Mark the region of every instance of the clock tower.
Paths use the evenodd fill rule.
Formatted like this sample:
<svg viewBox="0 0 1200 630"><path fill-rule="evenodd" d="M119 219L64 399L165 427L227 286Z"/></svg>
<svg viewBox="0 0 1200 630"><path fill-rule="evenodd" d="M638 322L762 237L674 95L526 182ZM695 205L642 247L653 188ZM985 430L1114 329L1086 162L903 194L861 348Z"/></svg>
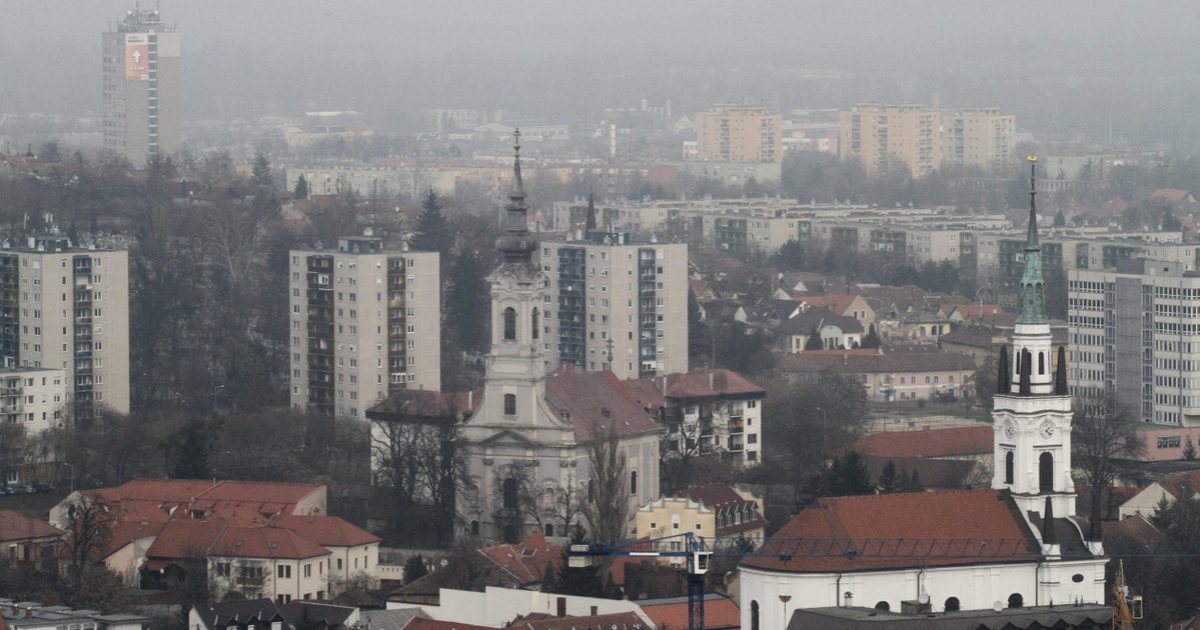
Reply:
<svg viewBox="0 0 1200 630"><path fill-rule="evenodd" d="M1024 251L1024 270L1019 289L1020 310L1010 347L1002 348L999 362L998 391L994 398L993 418L994 432L994 460L993 489L1009 489L1021 512L1043 514L1049 507L1057 519L1075 515L1074 484L1071 475L1071 397L1067 392L1065 351L1053 356L1050 329L1045 306L1044 281L1036 211L1036 156L1030 156L1031 179L1029 221Z"/></svg>

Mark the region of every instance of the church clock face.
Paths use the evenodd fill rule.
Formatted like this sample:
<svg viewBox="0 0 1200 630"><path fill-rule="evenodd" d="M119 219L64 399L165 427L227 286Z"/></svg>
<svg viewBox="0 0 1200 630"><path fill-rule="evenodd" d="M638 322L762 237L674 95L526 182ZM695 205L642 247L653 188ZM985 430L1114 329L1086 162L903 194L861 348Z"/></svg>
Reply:
<svg viewBox="0 0 1200 630"><path fill-rule="evenodd" d="M1047 421L1043 422L1039 428L1039 436L1044 440L1050 439L1054 435L1055 429L1054 425L1051 422Z"/></svg>
<svg viewBox="0 0 1200 630"><path fill-rule="evenodd" d="M1005 435L1007 439L1013 439L1015 435L1015 427L1011 421L1006 423L1003 429Z"/></svg>

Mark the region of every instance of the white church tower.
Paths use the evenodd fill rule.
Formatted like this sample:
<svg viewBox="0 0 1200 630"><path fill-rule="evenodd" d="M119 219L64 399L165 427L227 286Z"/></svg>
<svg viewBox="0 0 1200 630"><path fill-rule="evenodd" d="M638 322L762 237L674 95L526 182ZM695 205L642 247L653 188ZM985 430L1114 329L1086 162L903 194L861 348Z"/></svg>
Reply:
<svg viewBox="0 0 1200 630"><path fill-rule="evenodd" d="M1047 509L1052 510L1052 518L1072 517L1075 513L1075 496L1071 470L1071 396L1067 393L1065 352L1060 349L1057 357L1052 356L1051 332L1045 306L1044 282L1036 212L1035 155L1029 158L1031 170L1030 213L1024 256L1024 270L1019 289L1020 311L1016 321L1011 350L1002 347L999 363L998 392L994 399L994 464L993 489L1009 489L1017 506L1026 514L1033 512L1045 519Z"/></svg>

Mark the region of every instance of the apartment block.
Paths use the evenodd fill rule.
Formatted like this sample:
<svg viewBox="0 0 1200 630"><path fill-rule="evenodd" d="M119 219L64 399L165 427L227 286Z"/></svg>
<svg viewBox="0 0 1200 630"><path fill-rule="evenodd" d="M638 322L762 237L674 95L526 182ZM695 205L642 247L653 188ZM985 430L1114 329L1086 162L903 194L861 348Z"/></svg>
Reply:
<svg viewBox="0 0 1200 630"><path fill-rule="evenodd" d="M40 368L61 371L67 391L61 411L77 420L89 419L102 406L121 413L129 413L130 405L128 256L126 251L92 247L84 248L73 246L69 239L57 234L29 237L23 248L10 246L0 249L0 359L6 367Z"/></svg>
<svg viewBox="0 0 1200 630"><path fill-rule="evenodd" d="M777 162L782 160L782 116L770 113L767 108L748 105L718 104L709 111L696 114L695 127L697 135L697 143L694 155L700 161L753 162Z"/></svg>
<svg viewBox="0 0 1200 630"><path fill-rule="evenodd" d="M999 108L979 108L942 113L942 159L948 162L977 167L991 174L1006 176L1011 174L1014 163L1015 138L1016 134L1015 115L1000 113Z"/></svg>
<svg viewBox="0 0 1200 630"><path fill-rule="evenodd" d="M633 242L628 233L591 231L584 239L542 243L540 263L548 281L543 312L545 353L549 369L569 364L585 370L610 370L623 380L688 371L687 269L687 246L681 243Z"/></svg>
<svg viewBox="0 0 1200 630"><path fill-rule="evenodd" d="M1120 261L1115 270L1072 270L1068 277L1068 316L1070 351L1069 386L1076 396L1114 396L1142 421L1189 427L1200 426L1200 327L1200 275L1175 262L1142 258Z"/></svg>
<svg viewBox="0 0 1200 630"><path fill-rule="evenodd" d="M103 148L121 155L135 165L143 165L150 157L173 154L181 148L180 35L163 21L158 10L143 9L139 6L122 17L113 30L102 35L102 80Z"/></svg>
<svg viewBox="0 0 1200 630"><path fill-rule="evenodd" d="M870 176L881 177L905 168L914 177L924 176L941 165L940 114L935 111L928 111L921 105L887 104L861 104L840 115L839 153L842 160L859 159Z"/></svg>
<svg viewBox="0 0 1200 630"><path fill-rule="evenodd" d="M0 368L0 422L22 425L27 435L33 435L60 425L65 420L64 407L69 397L65 370L59 369L20 367Z"/></svg>
<svg viewBox="0 0 1200 630"><path fill-rule="evenodd" d="M440 390L440 351L441 339L439 255L435 253L385 249L380 238L368 235L339 238L337 248L294 250L290 253L291 401L293 407L325 414L365 419L365 410L399 389Z"/></svg>

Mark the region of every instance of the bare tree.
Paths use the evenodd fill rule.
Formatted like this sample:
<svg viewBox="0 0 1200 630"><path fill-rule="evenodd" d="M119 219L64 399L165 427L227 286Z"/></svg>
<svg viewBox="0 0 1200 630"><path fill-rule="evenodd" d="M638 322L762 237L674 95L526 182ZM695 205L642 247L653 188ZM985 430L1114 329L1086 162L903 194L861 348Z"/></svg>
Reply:
<svg viewBox="0 0 1200 630"><path fill-rule="evenodd" d="M82 493L78 500L67 508L68 522L63 546L66 552L66 579L75 584L81 584L86 573L93 569L100 570L108 570L102 565L98 566L97 554L106 546L110 535L109 523L111 519L108 505L102 501Z"/></svg>
<svg viewBox="0 0 1200 630"><path fill-rule="evenodd" d="M1076 402L1072 424L1072 439L1073 463L1080 470L1084 481L1090 488L1090 538L1098 540L1101 534L1101 522L1104 515L1105 495L1109 493L1114 482L1125 468L1124 461L1141 453L1144 445L1136 431L1137 420L1128 409L1109 398L1078 398Z"/></svg>
<svg viewBox="0 0 1200 630"><path fill-rule="evenodd" d="M469 493L472 488L460 446L458 431L456 425L409 422L373 422L371 429L371 449L375 484L389 488L392 500L391 529L411 535L425 536L434 544L444 545L450 542L461 517L456 513L457 497L462 493Z"/></svg>
<svg viewBox="0 0 1200 630"><path fill-rule="evenodd" d="M592 540L611 542L623 540L628 511L629 489L627 483L627 465L615 426L611 425L604 427L594 427L592 438L585 446L590 466L588 501L584 506L583 512L588 522Z"/></svg>
<svg viewBox="0 0 1200 630"><path fill-rule="evenodd" d="M572 475L564 487L556 488L554 498L553 521L556 526L556 532L563 532L559 535L567 535L583 514L586 498L584 491ZM561 523L561 529L557 528Z"/></svg>

